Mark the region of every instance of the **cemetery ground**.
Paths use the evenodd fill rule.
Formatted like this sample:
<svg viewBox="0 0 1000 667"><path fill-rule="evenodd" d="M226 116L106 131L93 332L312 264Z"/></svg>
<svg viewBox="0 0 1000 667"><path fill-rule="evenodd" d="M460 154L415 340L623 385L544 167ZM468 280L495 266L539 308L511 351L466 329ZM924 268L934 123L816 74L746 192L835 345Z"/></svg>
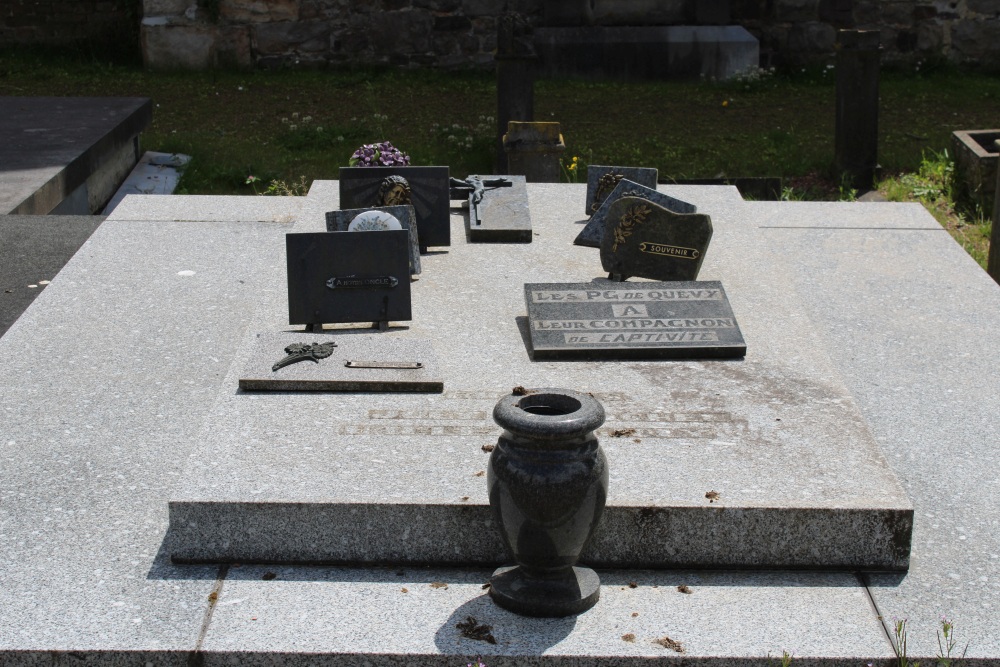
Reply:
<svg viewBox="0 0 1000 667"><path fill-rule="evenodd" d="M313 180L333 177L358 144L387 139L406 150L417 165L448 164L454 174L489 173L492 169L495 126L495 83L492 73L383 70L292 70L248 72L152 73L134 65L112 64L88 57L20 51L0 51L0 95L51 96L149 96L155 103L153 124L143 138L145 150L185 153L195 158L180 183L178 194L303 194ZM586 164L632 164L658 168L662 180L759 176L783 177L783 198L812 200L851 199L860 194L837 182L830 172L834 143L834 77L831 65L776 73L765 69L726 83L701 81L631 83L540 80L536 82L535 117L560 122L566 142L566 179L586 181ZM878 189L892 201L921 201L981 265L985 263L990 225L983 212L965 204L952 184L952 163L947 151L952 130L994 128L1000 91L1000 76L958 71L947 65L924 65L904 70L885 67L882 71L879 156L884 175Z"/></svg>

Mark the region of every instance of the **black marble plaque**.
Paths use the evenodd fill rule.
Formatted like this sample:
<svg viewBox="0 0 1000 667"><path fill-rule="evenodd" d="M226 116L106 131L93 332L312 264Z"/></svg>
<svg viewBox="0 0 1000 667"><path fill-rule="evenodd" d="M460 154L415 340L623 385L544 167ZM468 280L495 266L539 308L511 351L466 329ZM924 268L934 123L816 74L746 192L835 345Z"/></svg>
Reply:
<svg viewBox="0 0 1000 667"><path fill-rule="evenodd" d="M644 198L676 213L695 213L697 209L694 205L682 201L659 192L654 188L649 188L628 179L621 181L596 212L592 215L587 224L574 240L574 244L583 246L599 248L603 237L608 213L612 204L623 196L636 196Z"/></svg>
<svg viewBox="0 0 1000 667"><path fill-rule="evenodd" d="M339 174L340 209L370 208L384 206L411 204L415 208L420 248L424 250L430 246L447 246L451 244L450 229L449 168L445 166L400 166L396 167L341 167ZM406 179L409 189L409 193L385 179L401 176Z"/></svg>
<svg viewBox="0 0 1000 667"><path fill-rule="evenodd" d="M720 281L647 282L617 283L606 281L597 281L590 283L533 283L524 286L533 359L683 359L743 357L747 347Z"/></svg>
<svg viewBox="0 0 1000 667"><path fill-rule="evenodd" d="M421 273L421 268L418 235L416 221L415 210L412 205L403 205L399 206L387 206L362 209L351 209L327 212L325 216L327 231L348 231L349 224L360 214L369 210L376 210L388 213L398 219L402 227L409 232L410 250L409 257L411 274L416 275Z"/></svg>
<svg viewBox="0 0 1000 667"><path fill-rule="evenodd" d="M405 230L367 231L286 234L289 316L289 324L367 323L411 320L411 295L409 273L409 233Z"/></svg>
<svg viewBox="0 0 1000 667"><path fill-rule="evenodd" d="M525 176L518 175L490 176L489 178L505 178L512 184L507 187L486 188L478 208L478 217L473 207L470 195L467 231L470 242L487 242L530 243L532 239L532 231Z"/></svg>
<svg viewBox="0 0 1000 667"><path fill-rule="evenodd" d="M588 165L587 170L588 177L587 182L586 215L593 215L622 180L628 180L654 190L657 186L658 170L654 168L627 167L596 165Z"/></svg>
<svg viewBox="0 0 1000 667"><path fill-rule="evenodd" d="M640 197L623 197L613 202L608 213L605 232L600 251L602 265L613 280L623 281L632 276L665 281L696 280L712 236L711 218L703 214L678 214Z"/></svg>

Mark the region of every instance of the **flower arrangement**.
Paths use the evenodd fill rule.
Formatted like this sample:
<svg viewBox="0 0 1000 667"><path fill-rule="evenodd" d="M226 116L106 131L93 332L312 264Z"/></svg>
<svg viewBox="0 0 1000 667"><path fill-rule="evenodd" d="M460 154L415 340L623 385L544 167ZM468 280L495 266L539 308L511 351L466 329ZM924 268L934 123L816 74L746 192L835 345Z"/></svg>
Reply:
<svg viewBox="0 0 1000 667"><path fill-rule="evenodd" d="M409 155L396 148L388 141L375 144L365 144L358 148L352 155L349 162L350 166L368 167L387 166L407 166L411 163Z"/></svg>

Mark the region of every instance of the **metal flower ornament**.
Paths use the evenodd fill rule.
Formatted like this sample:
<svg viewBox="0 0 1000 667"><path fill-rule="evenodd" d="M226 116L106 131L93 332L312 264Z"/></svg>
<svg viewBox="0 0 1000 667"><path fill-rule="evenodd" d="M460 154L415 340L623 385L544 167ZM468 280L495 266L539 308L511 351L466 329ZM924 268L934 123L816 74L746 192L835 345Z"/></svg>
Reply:
<svg viewBox="0 0 1000 667"><path fill-rule="evenodd" d="M410 162L410 156L392 145L388 140L380 143L362 145L352 155L349 161L350 166L366 167L409 166Z"/></svg>

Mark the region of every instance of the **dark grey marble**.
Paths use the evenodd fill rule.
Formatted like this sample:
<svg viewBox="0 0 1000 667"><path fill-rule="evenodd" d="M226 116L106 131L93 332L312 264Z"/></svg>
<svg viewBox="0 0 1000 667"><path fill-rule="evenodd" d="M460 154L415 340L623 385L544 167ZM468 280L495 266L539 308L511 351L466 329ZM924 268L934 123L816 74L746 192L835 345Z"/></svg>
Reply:
<svg viewBox="0 0 1000 667"><path fill-rule="evenodd" d="M409 251L410 273L415 276L421 273L420 253L415 208L411 205L404 205L400 206L382 206L369 208L351 209L326 212L326 227L328 232L339 231L347 231L350 224L356 216L368 210L376 210L385 212L397 218L400 222L403 228L409 232L409 240L410 244Z"/></svg>
<svg viewBox="0 0 1000 667"><path fill-rule="evenodd" d="M239 389L246 391L316 391L441 393L444 387L440 368L430 342L425 340L392 338L375 334L353 335L352 333L257 333L257 340L240 376ZM274 363L284 357L286 348L297 343L311 345L318 343L336 343L332 355L315 361L305 360L274 370ZM415 368L397 368L393 366L411 366Z"/></svg>
<svg viewBox="0 0 1000 667"><path fill-rule="evenodd" d="M693 205L658 192L655 187L649 188L625 178L606 199L599 209L593 214L587 224L574 240L574 244L591 247L600 248L603 237L607 215L611 205L620 198L626 196L636 196L641 197L677 213L695 213L697 208Z"/></svg>
<svg viewBox="0 0 1000 667"><path fill-rule="evenodd" d="M411 295L409 275L409 233L405 230L331 232L286 234L289 324L351 323L403 321L411 319Z"/></svg>
<svg viewBox="0 0 1000 667"><path fill-rule="evenodd" d="M419 242L421 251L430 246L451 246L450 229L449 168L444 166L398 167L341 167L339 174L340 209L362 208L409 203L415 207ZM379 197L384 179L391 176L403 176L411 189L410 201L385 201Z"/></svg>
<svg viewBox="0 0 1000 667"><path fill-rule="evenodd" d="M722 284L718 281L646 282L621 284L612 288L600 283L530 283L524 285L533 359L555 359L672 358L677 359L742 357L746 354L746 345Z"/></svg>
<svg viewBox="0 0 1000 667"><path fill-rule="evenodd" d="M587 165L587 184L586 215L593 215L621 181L628 180L654 190L656 189L658 174L658 170L654 168L628 167L596 165Z"/></svg>
<svg viewBox="0 0 1000 667"><path fill-rule="evenodd" d="M614 281L623 281L633 276L665 281L696 280L712 237L712 225L710 217L704 214L678 214L639 197L624 197L614 202L610 208L600 254L603 267Z"/></svg>
<svg viewBox="0 0 1000 667"><path fill-rule="evenodd" d="M530 243L532 239L532 227L527 195L526 177L518 175L506 175L501 177L507 179L512 183L509 187L486 188L479 206L479 224L477 224L470 197L469 215L466 225L469 242L515 242Z"/></svg>

